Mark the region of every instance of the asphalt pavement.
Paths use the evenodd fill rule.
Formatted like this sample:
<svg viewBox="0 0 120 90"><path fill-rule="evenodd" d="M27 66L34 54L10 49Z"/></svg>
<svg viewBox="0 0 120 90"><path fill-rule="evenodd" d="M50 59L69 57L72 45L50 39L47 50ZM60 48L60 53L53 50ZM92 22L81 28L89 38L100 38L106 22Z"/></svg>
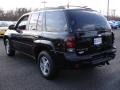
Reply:
<svg viewBox="0 0 120 90"><path fill-rule="evenodd" d="M42 77L37 66L34 62L33 59L25 55L18 52L16 54L14 57L9 57L6 55L4 47L2 37L0 40L0 90L120 90L120 30L116 30L114 31L116 40L115 39L115 44L117 47L117 54L115 59L110 62L110 65L106 65L101 67L91 68L82 68L78 70L62 70L59 74L58 78L54 80L50 81L43 78Z"/></svg>

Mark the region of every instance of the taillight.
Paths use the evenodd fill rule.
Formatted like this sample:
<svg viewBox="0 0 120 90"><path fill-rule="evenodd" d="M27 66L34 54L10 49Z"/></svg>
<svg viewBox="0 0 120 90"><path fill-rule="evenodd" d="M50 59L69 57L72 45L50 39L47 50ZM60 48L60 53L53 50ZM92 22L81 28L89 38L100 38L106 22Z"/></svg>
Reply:
<svg viewBox="0 0 120 90"><path fill-rule="evenodd" d="M68 36L70 37L67 37L66 43L66 47L67 51L72 52L76 51L75 50L75 46L76 46L75 42L75 38L72 36Z"/></svg>

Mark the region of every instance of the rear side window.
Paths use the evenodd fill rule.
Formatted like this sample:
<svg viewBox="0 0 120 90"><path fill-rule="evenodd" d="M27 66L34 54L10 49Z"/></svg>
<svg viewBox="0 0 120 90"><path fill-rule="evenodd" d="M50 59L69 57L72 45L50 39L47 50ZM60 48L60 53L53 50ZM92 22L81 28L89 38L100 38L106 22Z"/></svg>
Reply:
<svg viewBox="0 0 120 90"><path fill-rule="evenodd" d="M37 22L39 14L40 13L33 13L31 16L29 23L29 30L36 30L37 28Z"/></svg>
<svg viewBox="0 0 120 90"><path fill-rule="evenodd" d="M83 30L107 30L111 29L110 26L107 21L106 18L96 13L91 11L90 13L90 11L86 11L74 10L71 10L67 11L68 18L71 29L74 30L80 31Z"/></svg>
<svg viewBox="0 0 120 90"><path fill-rule="evenodd" d="M67 27L67 24L64 12L60 11L47 11L46 14L46 27L47 31L54 32L64 31Z"/></svg>

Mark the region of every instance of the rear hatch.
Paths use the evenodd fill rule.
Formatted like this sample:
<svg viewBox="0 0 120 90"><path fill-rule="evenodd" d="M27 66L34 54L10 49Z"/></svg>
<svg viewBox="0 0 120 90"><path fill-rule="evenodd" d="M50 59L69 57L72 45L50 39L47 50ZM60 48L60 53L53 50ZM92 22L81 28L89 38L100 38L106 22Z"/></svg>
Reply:
<svg viewBox="0 0 120 90"><path fill-rule="evenodd" d="M91 11L75 10L68 10L67 13L69 23L70 27L70 31L71 29L74 36L75 36L76 46L76 50L77 54L82 55L95 53L105 51L103 50L107 50L111 48L113 44L113 33L111 32L111 28L106 19L101 15L95 12Z"/></svg>

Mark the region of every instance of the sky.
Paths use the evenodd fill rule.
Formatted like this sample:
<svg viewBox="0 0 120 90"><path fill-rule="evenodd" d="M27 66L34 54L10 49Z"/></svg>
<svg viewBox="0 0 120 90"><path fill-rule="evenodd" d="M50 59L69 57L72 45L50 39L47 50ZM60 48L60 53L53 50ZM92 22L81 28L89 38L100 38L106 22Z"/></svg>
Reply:
<svg viewBox="0 0 120 90"><path fill-rule="evenodd" d="M70 2L70 5L76 5L83 6L87 6L102 13L102 14L106 14L107 8L107 1L109 0L46 0L47 4L46 2L46 7L53 7L63 5L67 5L68 1ZM18 8L23 8L21 7L36 9L34 8L39 8L43 7L43 4L41 2L45 1L43 0L0 0L0 8L5 9L3 10L8 10ZM110 0L110 12L108 13L112 14L112 10L116 9L114 10L116 10L116 15L119 15L120 17L120 0Z"/></svg>

